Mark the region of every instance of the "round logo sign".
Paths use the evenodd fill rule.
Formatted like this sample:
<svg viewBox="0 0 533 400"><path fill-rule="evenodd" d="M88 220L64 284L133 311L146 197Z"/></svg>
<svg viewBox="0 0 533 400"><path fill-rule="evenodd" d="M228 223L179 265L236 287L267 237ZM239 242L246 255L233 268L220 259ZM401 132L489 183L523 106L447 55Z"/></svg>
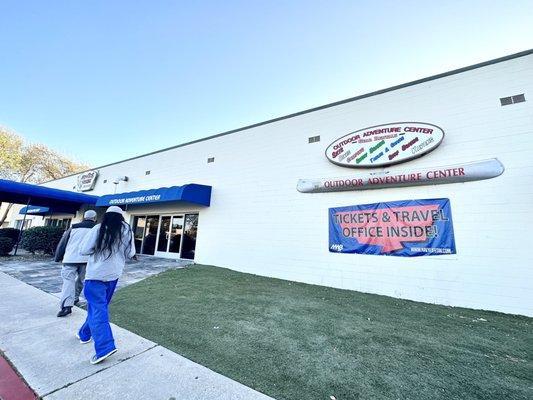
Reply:
<svg viewBox="0 0 533 400"><path fill-rule="evenodd" d="M329 161L340 166L356 168L367 168L387 166L404 162L424 155L438 147L444 138L444 131L437 126L431 124L418 122L397 122L367 128L352 132L336 140L327 147L325 154Z"/></svg>

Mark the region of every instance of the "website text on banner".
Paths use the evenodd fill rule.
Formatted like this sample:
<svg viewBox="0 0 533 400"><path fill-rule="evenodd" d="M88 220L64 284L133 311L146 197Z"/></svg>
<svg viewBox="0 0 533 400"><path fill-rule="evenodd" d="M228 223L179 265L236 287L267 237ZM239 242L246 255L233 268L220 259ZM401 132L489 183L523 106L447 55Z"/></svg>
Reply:
<svg viewBox="0 0 533 400"><path fill-rule="evenodd" d="M329 209L329 252L400 256L407 257L452 254L456 253L450 203L449 199L425 199L388 202L342 207Z"/></svg>

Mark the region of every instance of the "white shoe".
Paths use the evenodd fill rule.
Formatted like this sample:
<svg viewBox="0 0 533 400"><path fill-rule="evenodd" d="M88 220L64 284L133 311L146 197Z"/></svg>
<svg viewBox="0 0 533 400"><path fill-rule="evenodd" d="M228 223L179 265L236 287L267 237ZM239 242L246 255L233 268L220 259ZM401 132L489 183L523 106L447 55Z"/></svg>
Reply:
<svg viewBox="0 0 533 400"><path fill-rule="evenodd" d="M80 341L81 344L86 344L91 342L92 341L92 337L85 341L81 340L81 339L79 335L80 334L76 334L76 338Z"/></svg>
<svg viewBox="0 0 533 400"><path fill-rule="evenodd" d="M99 363L103 361L107 358L118 351L117 350L116 348L108 353L98 358L97 359L96 355L93 355L90 360L91 364L95 364Z"/></svg>

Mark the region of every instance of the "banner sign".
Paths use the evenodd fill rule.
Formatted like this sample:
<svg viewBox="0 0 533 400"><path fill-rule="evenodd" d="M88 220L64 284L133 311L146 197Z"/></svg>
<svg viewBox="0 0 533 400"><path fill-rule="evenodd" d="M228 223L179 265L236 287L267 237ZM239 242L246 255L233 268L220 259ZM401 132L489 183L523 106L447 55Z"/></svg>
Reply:
<svg viewBox="0 0 533 400"><path fill-rule="evenodd" d="M117 205L138 204L142 204L147 203L158 202L162 199L160 194L155 194L153 195L148 195L128 197L122 197L116 198L109 200L108 205Z"/></svg>
<svg viewBox="0 0 533 400"><path fill-rule="evenodd" d="M504 171L504 165L496 158L487 160L447 166L424 168L416 168L400 171L393 171L389 170L369 173L363 173L344 177L316 179L300 179L297 184L297 191L304 193L312 193L346 191L376 189L394 187L445 184L488 179L501 175Z"/></svg>
<svg viewBox="0 0 533 400"><path fill-rule="evenodd" d="M78 191L89 191L94 189L99 173L99 171L95 170L91 171L88 171L78 176L77 183L77 187Z"/></svg>
<svg viewBox="0 0 533 400"><path fill-rule="evenodd" d="M327 147L325 154L329 161L339 166L357 168L373 168L401 163L419 157L430 152L440 145L444 137L444 132L439 126L420 122L398 122L370 127L352 132L336 140Z"/></svg>
<svg viewBox="0 0 533 400"><path fill-rule="evenodd" d="M329 252L398 256L408 257L456 254L450 202L448 198L438 199L408 200L334 208L329 208Z"/></svg>

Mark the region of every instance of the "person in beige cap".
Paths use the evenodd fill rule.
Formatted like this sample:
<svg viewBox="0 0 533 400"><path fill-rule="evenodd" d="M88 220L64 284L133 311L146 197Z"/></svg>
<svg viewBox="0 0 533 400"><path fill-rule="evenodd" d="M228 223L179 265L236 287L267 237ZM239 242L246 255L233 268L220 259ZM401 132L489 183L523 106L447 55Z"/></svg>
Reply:
<svg viewBox="0 0 533 400"><path fill-rule="evenodd" d="M97 214L94 210L89 210L84 213L84 219L82 222L75 224L65 232L56 250L54 257L56 262L62 262L61 276L63 280L60 303L60 310L56 317L63 317L72 313L72 307L79 302L79 296L83 288L83 284L85 277L86 267L89 257L81 254L80 249L81 244L86 236L95 225Z"/></svg>
<svg viewBox="0 0 533 400"><path fill-rule="evenodd" d="M91 364L96 364L106 359L117 351L109 320L109 314L108 307L116 287L118 280L122 274L127 259L132 259L135 255L135 245L134 236L130 226L125 222L122 210L116 206L111 206L107 210L101 223L93 227L81 245L81 253L90 256L87 266L84 292L88 305L88 311L86 320L76 335L82 344L94 341L95 354L90 359Z"/></svg>

